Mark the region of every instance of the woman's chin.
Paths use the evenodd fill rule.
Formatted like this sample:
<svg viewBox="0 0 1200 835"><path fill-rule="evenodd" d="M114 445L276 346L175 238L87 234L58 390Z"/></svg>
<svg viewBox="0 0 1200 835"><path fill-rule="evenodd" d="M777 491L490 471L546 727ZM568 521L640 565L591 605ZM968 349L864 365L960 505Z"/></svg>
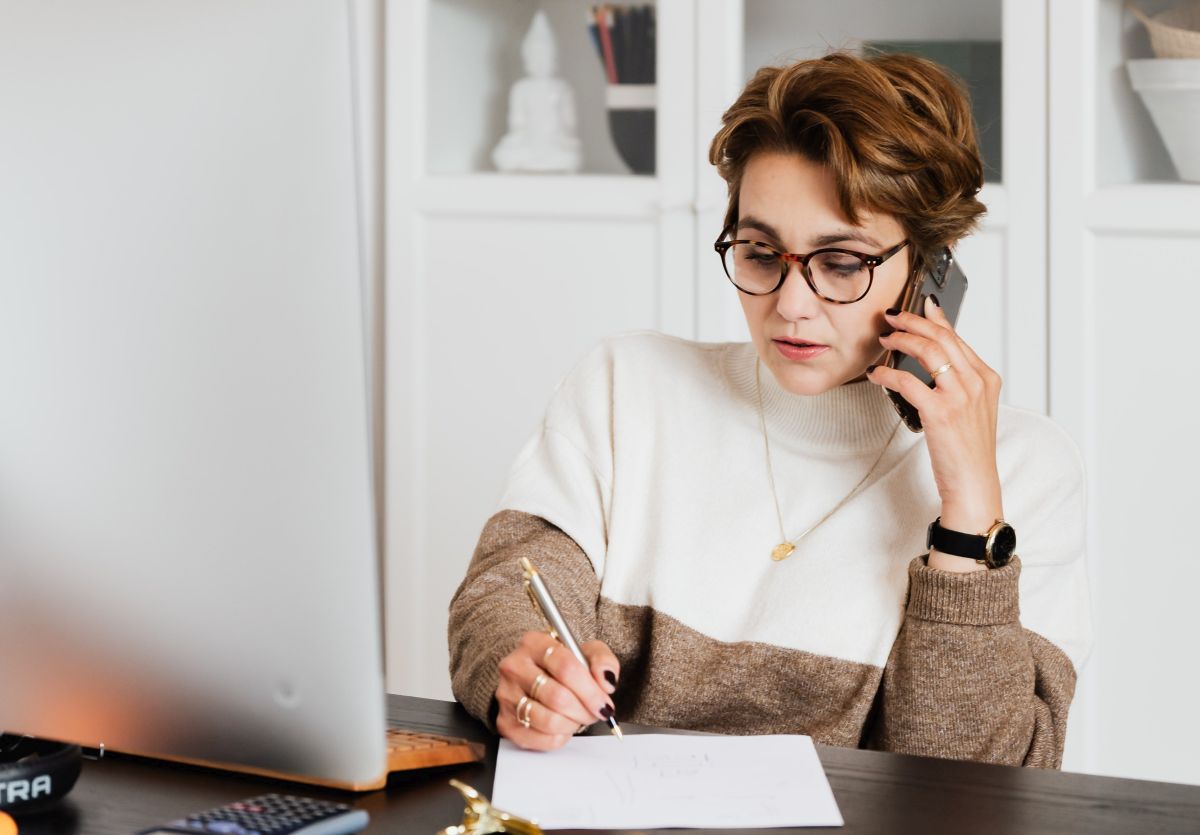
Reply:
<svg viewBox="0 0 1200 835"><path fill-rule="evenodd" d="M767 364L782 389L794 395L814 396L830 390L841 384L842 380L831 367L827 368L813 360L805 362L790 362L784 358Z"/></svg>

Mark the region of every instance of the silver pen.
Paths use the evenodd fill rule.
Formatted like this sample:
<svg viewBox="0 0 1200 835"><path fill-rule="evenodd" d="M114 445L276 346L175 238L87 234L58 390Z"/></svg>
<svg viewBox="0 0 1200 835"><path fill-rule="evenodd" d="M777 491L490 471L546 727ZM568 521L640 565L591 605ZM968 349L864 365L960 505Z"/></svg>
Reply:
<svg viewBox="0 0 1200 835"><path fill-rule="evenodd" d="M557 607L539 573L528 558L520 556L519 561L523 570L523 584L536 610L540 612L548 627L551 635L565 645L570 653L583 664L585 669L590 669L588 662ZM606 719L613 734L623 740L623 735L614 715Z"/></svg>

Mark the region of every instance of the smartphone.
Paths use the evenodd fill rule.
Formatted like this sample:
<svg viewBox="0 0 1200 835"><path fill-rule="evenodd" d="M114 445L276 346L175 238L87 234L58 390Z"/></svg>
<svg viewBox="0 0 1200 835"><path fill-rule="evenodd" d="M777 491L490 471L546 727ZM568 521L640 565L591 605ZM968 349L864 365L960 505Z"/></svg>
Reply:
<svg viewBox="0 0 1200 835"><path fill-rule="evenodd" d="M951 250L946 246L938 255L934 263L928 264L920 259L897 307L903 310L924 316L926 297L934 293L950 323L955 326L967 288L967 280ZM931 387L935 384L930 374L916 359L898 351L892 350L888 352L885 362L888 367L910 372ZM923 428L918 410L902 397L898 392L885 388L887 394L908 429L914 432L922 432Z"/></svg>

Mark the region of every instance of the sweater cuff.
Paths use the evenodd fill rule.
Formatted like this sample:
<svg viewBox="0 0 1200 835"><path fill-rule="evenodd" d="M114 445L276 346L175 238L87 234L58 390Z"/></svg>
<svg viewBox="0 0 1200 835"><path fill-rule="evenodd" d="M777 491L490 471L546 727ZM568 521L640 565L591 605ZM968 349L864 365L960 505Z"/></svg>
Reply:
<svg viewBox="0 0 1200 835"><path fill-rule="evenodd" d="M1013 623L1019 619L1018 581L1020 573L1020 559L1014 556L1010 563L1004 567L965 573L951 572L929 567L925 554L913 559L909 566L909 595L906 612L908 617L930 621L961 625L989 626Z"/></svg>
<svg viewBox="0 0 1200 835"><path fill-rule="evenodd" d="M455 695L469 713L479 719L491 733L496 734L497 703L494 697L499 681L499 661L512 647L499 653L500 643L490 648L485 659L473 665L474 674L461 692L456 692Z"/></svg>

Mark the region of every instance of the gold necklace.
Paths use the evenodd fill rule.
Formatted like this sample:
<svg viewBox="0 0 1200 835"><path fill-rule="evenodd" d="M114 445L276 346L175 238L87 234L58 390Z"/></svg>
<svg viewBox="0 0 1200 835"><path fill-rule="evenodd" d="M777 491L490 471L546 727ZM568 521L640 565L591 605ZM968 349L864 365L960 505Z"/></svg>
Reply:
<svg viewBox="0 0 1200 835"><path fill-rule="evenodd" d="M755 381L759 416L763 434L767 468L779 526L781 543L771 551L772 560L781 561L787 558L795 549L796 544L831 516L856 494L877 467L895 435L902 421L898 421L887 441L869 470L846 497L814 524L797 537L789 540L785 533L774 479L765 420L760 382L760 361L756 356Z"/></svg>

